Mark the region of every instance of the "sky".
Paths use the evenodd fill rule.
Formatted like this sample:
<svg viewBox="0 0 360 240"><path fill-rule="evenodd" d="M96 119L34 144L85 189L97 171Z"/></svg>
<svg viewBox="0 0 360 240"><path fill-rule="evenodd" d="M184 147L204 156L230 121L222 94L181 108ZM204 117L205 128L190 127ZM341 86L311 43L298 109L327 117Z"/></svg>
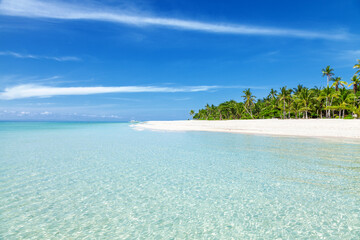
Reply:
<svg viewBox="0 0 360 240"><path fill-rule="evenodd" d="M360 1L305 0L301 1L276 0L272 1L264 0L241 1L235 0L195 0L191 1L175 0L18 0L0 0L0 120L85 121L173 120L188 119L190 110L197 110L208 104L217 104L229 100L242 101L242 91L249 87L257 98L265 97L271 88L278 89L283 86L293 88L300 84L309 87L326 85L326 80L320 71L328 65L335 69L335 74L347 82L355 72L352 67L360 57Z"/></svg>

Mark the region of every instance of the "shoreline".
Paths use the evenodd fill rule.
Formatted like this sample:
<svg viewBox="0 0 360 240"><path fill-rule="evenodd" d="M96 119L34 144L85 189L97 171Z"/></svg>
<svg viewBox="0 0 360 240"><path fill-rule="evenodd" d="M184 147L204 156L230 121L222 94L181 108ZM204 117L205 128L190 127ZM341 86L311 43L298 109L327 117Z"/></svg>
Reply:
<svg viewBox="0 0 360 240"><path fill-rule="evenodd" d="M131 125L134 129L139 130L168 131L197 131L218 132L222 132L242 134L269 135L273 136L294 137L307 137L316 138L339 139L345 139L360 140L360 120L354 119L287 119L283 120L279 119L257 119L255 120L201 120L166 121L150 121Z"/></svg>

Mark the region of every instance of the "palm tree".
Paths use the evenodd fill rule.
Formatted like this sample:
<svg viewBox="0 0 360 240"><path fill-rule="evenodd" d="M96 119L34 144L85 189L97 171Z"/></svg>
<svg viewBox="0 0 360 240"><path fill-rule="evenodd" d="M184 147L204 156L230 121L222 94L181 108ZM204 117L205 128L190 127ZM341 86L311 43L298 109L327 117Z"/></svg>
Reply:
<svg viewBox="0 0 360 240"><path fill-rule="evenodd" d="M288 89L288 111L289 109L288 113L288 117L290 120L291 116L291 110L290 108L292 100L293 102L292 96L293 95L291 95L293 91L292 89Z"/></svg>
<svg viewBox="0 0 360 240"><path fill-rule="evenodd" d="M291 105L291 111L292 109L295 114L295 118L298 119L298 116L300 119L300 111L301 107L300 103L298 99L294 99L294 100Z"/></svg>
<svg viewBox="0 0 360 240"><path fill-rule="evenodd" d="M201 120L207 119L207 111L205 109L201 109L200 111L199 109L198 115L199 119L203 119Z"/></svg>
<svg viewBox="0 0 360 240"><path fill-rule="evenodd" d="M319 111L320 113L320 118L322 118L323 101L322 100L320 97L321 92L321 88L319 88L315 86L312 90L313 92L313 97L314 103L313 105L316 110L316 115L319 116Z"/></svg>
<svg viewBox="0 0 360 240"><path fill-rule="evenodd" d="M311 102L313 93L312 92L312 91L307 88L303 88L300 93L299 96L299 98L300 102L305 106L301 109L304 111L305 111L305 118L308 119L308 111L310 110L309 106Z"/></svg>
<svg viewBox="0 0 360 240"><path fill-rule="evenodd" d="M219 112L221 117L219 118L224 119L230 119L231 115L231 110L230 105L228 100L227 102L221 103L219 106L220 112Z"/></svg>
<svg viewBox="0 0 360 240"><path fill-rule="evenodd" d="M272 99L276 98L277 94L277 91L272 88L271 88L270 92L269 97Z"/></svg>
<svg viewBox="0 0 360 240"><path fill-rule="evenodd" d="M253 96L250 90L250 88L245 90L242 92L246 95L241 96L244 98L244 107L246 111L251 117L252 118L253 118L252 111L252 107L254 104L255 100L255 96Z"/></svg>
<svg viewBox="0 0 360 240"><path fill-rule="evenodd" d="M331 87L334 87L335 85L335 90L338 91L339 89L339 85L343 86L343 87L348 84L344 81L341 81L342 78L340 77L333 77L335 78L330 78L332 79L330 80L334 82Z"/></svg>
<svg viewBox="0 0 360 240"><path fill-rule="evenodd" d="M192 118L193 118L194 113L195 114L194 110L190 110L190 113L189 113Z"/></svg>
<svg viewBox="0 0 360 240"><path fill-rule="evenodd" d="M212 110L209 104L207 104L206 107L206 114L207 112L206 120L208 120L208 119L211 114L211 110Z"/></svg>
<svg viewBox="0 0 360 240"><path fill-rule="evenodd" d="M270 99L265 102L265 106L267 106L263 109L266 109L268 112L269 116L272 116L270 117L275 118L277 114L279 109L278 106L278 102L276 98L274 97Z"/></svg>
<svg viewBox="0 0 360 240"><path fill-rule="evenodd" d="M334 89L329 87L327 87L323 89L322 90L319 96L319 99L326 99L325 106L326 114L326 118L330 118L330 110L327 108L332 105L331 104L329 101L329 99L333 97L334 93Z"/></svg>
<svg viewBox="0 0 360 240"><path fill-rule="evenodd" d="M240 102L236 104L235 115L236 113L236 118L239 119L241 118L244 110L244 104L241 102Z"/></svg>
<svg viewBox="0 0 360 240"><path fill-rule="evenodd" d="M278 96L279 96L279 101L282 101L283 103L283 119L287 118L286 117L286 100L288 100L289 96L289 92L286 86L285 86L280 89L280 92Z"/></svg>
<svg viewBox="0 0 360 240"><path fill-rule="evenodd" d="M360 106L356 107L357 106L353 106L351 109L351 110L354 115L353 116L357 117L355 118L360 118Z"/></svg>
<svg viewBox="0 0 360 240"><path fill-rule="evenodd" d="M339 106L339 117L341 117L341 114L343 119L345 116L345 109L347 109L349 105L351 105L352 102L354 98L352 93L346 89L344 88L340 90L339 99L338 98ZM343 112L343 114L340 113Z"/></svg>
<svg viewBox="0 0 360 240"><path fill-rule="evenodd" d="M294 95L295 94L297 94L301 92L301 90L305 87L301 84L300 84L296 87L298 88L293 88Z"/></svg>
<svg viewBox="0 0 360 240"><path fill-rule="evenodd" d="M333 71L335 70L333 69L329 66L328 66L324 69L322 69L323 77L326 76L327 76L327 86L329 86L329 82L330 78L334 75Z"/></svg>
<svg viewBox="0 0 360 240"><path fill-rule="evenodd" d="M351 79L352 83L351 82L348 86L349 88L352 84L353 86L354 95L355 93L356 95L358 85L360 85L360 77L356 76L356 73Z"/></svg>
<svg viewBox="0 0 360 240"><path fill-rule="evenodd" d="M244 102L237 102L233 100L227 101L222 103L217 106L207 104L204 108L199 110L198 112L190 111L190 115L195 119L208 120L221 119L269 118L280 117L284 119L294 117L299 119L302 114L303 118L316 117L323 118L324 109L326 114L326 118L332 118L339 110L339 117L344 118L346 114L352 113L354 117L360 118L360 59L357 64L353 67L359 69L356 74L352 77L349 85L339 77L334 77L333 69L328 66L322 70L323 76L327 76L328 84L326 88L322 88L314 87L310 89L300 84L295 88L282 87L278 92L272 88L270 92L265 98L256 100L249 89L243 90ZM353 85L353 90L346 89ZM330 88L329 84L330 80L333 82Z"/></svg>
<svg viewBox="0 0 360 240"><path fill-rule="evenodd" d="M360 73L360 59L356 60L359 62L352 67L355 69L359 69L355 74L359 74Z"/></svg>

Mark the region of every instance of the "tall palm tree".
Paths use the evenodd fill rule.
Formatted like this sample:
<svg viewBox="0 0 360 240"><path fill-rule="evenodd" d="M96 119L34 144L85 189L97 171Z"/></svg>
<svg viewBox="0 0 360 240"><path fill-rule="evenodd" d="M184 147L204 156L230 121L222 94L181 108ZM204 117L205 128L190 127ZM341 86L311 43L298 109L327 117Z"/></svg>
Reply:
<svg viewBox="0 0 360 240"><path fill-rule="evenodd" d="M190 113L189 113L192 118L193 118L194 113L195 114L194 110L190 110Z"/></svg>
<svg viewBox="0 0 360 240"><path fill-rule="evenodd" d="M354 99L354 98L353 94L349 91L346 89L344 88L340 90L339 99L338 98L339 108L339 117L341 117L341 114L343 119L345 116L345 111L352 102ZM343 114L340 113L343 112Z"/></svg>
<svg viewBox="0 0 360 240"><path fill-rule="evenodd" d="M360 106L353 106L351 109L352 113L357 117L355 118L360 118Z"/></svg>
<svg viewBox="0 0 360 240"><path fill-rule="evenodd" d="M214 120L217 118L217 108L213 103L211 106L211 110L212 116Z"/></svg>
<svg viewBox="0 0 360 240"><path fill-rule="evenodd" d="M200 109L198 115L200 120L201 119L204 120L202 119L207 119L207 111L205 109L201 109L201 111Z"/></svg>
<svg viewBox="0 0 360 240"><path fill-rule="evenodd" d="M332 101L330 102L329 100L333 98L334 94L334 89L329 87L325 87L327 88L322 89L320 95L319 94L319 99L326 99L325 103L326 117L326 118L330 118L330 111L328 107L330 107L332 103Z"/></svg>
<svg viewBox="0 0 360 240"><path fill-rule="evenodd" d="M272 88L271 88L270 92L269 97L271 97L271 99L272 99L276 98L277 94L277 91Z"/></svg>
<svg viewBox="0 0 360 240"><path fill-rule="evenodd" d="M220 116L220 120L227 119L228 119L229 115L228 107L228 103L226 102L222 103L218 106Z"/></svg>
<svg viewBox="0 0 360 240"><path fill-rule="evenodd" d="M295 94L297 94L301 92L301 90L305 87L301 84L300 84L295 88L293 88L294 95Z"/></svg>
<svg viewBox="0 0 360 240"><path fill-rule="evenodd" d="M275 118L279 110L278 106L278 102L276 98L272 98L274 99L271 99L269 104L271 113L272 113L272 117Z"/></svg>
<svg viewBox="0 0 360 240"><path fill-rule="evenodd" d="M327 86L329 86L329 82L331 77L334 75L333 71L335 70L333 69L328 65L325 69L322 69L323 77L326 76L327 76Z"/></svg>
<svg viewBox="0 0 360 240"><path fill-rule="evenodd" d="M289 96L289 92L286 86L285 86L281 88L280 87L280 92L278 96L279 98L279 102L280 100L283 104L283 119L287 118L286 117L286 101L288 100Z"/></svg>
<svg viewBox="0 0 360 240"><path fill-rule="evenodd" d="M322 114L323 102L321 98L320 97L321 92L321 88L319 88L315 86L312 90L313 94L313 105L316 110L317 117L318 115L319 117L319 111L320 113L320 118L322 118Z"/></svg>
<svg viewBox="0 0 360 240"><path fill-rule="evenodd" d="M210 117L212 113L211 109L212 110L209 104L206 105L206 109L207 115L206 119L207 121L209 117Z"/></svg>
<svg viewBox="0 0 360 240"><path fill-rule="evenodd" d="M308 112L310 109L310 104L312 99L312 95L313 95L312 91L307 88L303 88L300 93L299 95L299 99L302 104L303 104L303 108L302 109L305 113L305 118L308 119Z"/></svg>
<svg viewBox="0 0 360 240"><path fill-rule="evenodd" d="M359 62L353 66L354 69L358 69L358 71L354 74L359 74L360 72L360 59L356 60Z"/></svg>
<svg viewBox="0 0 360 240"><path fill-rule="evenodd" d="M348 85L349 88L352 84L353 85L353 89L355 95L357 91L357 88L360 84L360 77L356 75L354 75L351 79L352 82Z"/></svg>
<svg viewBox="0 0 360 240"><path fill-rule="evenodd" d="M343 86L343 87L348 84L344 81L341 81L342 78L340 77L333 77L335 78L331 78L331 81L335 82L332 84L332 88L333 87L335 86L335 90L338 91L339 89L339 85Z"/></svg>
<svg viewBox="0 0 360 240"><path fill-rule="evenodd" d="M292 96L293 89L288 89L288 104L287 102L288 106L288 111L289 109L288 113L288 117L290 120L291 116L291 111L290 107L292 102L293 101Z"/></svg>
<svg viewBox="0 0 360 240"><path fill-rule="evenodd" d="M252 111L252 107L254 104L255 100L255 96L253 96L250 90L250 88L245 90L242 92L246 95L241 96L244 98L244 107L246 111L251 117L252 118L253 118Z"/></svg>
<svg viewBox="0 0 360 240"><path fill-rule="evenodd" d="M291 104L291 110L295 113L295 117L297 120L298 116L300 119L300 111L301 107L300 102L298 99L294 99L294 100Z"/></svg>

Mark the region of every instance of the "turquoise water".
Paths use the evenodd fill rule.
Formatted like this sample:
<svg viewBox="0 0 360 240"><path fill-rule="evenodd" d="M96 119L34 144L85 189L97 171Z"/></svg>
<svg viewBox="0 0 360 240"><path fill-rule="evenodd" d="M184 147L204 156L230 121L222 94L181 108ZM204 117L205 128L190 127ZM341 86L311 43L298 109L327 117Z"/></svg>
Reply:
<svg viewBox="0 0 360 240"><path fill-rule="evenodd" d="M360 239L360 144L333 142L318 139L290 138L219 133L193 132L167 132L135 131L126 123L4 123L0 124L0 239L220 239Z"/></svg>

